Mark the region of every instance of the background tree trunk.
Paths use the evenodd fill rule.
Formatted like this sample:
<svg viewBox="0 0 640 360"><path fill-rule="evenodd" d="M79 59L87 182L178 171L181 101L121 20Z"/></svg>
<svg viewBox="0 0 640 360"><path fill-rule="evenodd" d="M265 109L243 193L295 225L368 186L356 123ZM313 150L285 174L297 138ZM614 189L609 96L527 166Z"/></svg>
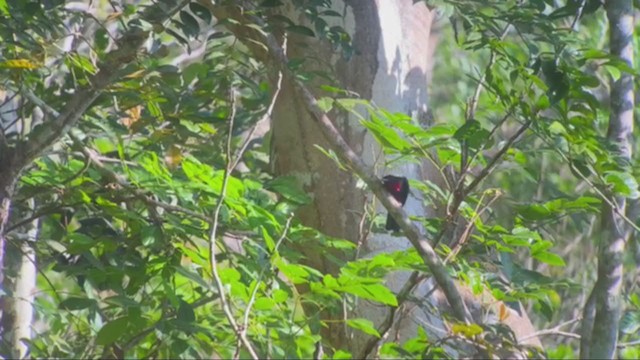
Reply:
<svg viewBox="0 0 640 360"><path fill-rule="evenodd" d="M39 220L36 219L12 233L11 242L6 244L7 255L5 265L7 272L6 291L13 296L4 298L4 312L2 327L7 330L3 337L8 341L9 349L12 358L22 359L28 357L29 343L32 339L32 325L34 309L33 305L35 298L37 271L34 244L38 236L39 226ZM23 214L27 217L32 215L35 207L34 202L31 198L28 202L30 212Z"/></svg>
<svg viewBox="0 0 640 360"><path fill-rule="evenodd" d="M605 204L602 215L603 235L600 245L598 261L598 277L589 301L585 307L584 318L593 321L583 328L583 334L587 333L581 345L581 358L614 358L616 350L622 304L620 295L623 278L623 256L627 238L626 223L620 215L626 212L626 198L618 196L614 198L615 207ZM622 166L631 166L631 138L633 130L633 112L634 106L633 75L627 72L622 72L620 78L612 83L610 99L611 111L607 137L617 149L618 160ZM611 55L626 62L629 68L634 68L633 59L633 2L628 0L607 1L605 5L609 22Z"/></svg>

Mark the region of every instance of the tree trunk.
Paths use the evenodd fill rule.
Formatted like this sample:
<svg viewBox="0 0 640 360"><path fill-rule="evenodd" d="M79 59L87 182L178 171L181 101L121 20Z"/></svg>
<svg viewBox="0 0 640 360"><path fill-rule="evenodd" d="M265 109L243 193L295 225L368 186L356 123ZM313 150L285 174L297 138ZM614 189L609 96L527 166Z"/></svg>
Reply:
<svg viewBox="0 0 640 360"><path fill-rule="evenodd" d="M12 326L7 326L11 321L5 320L10 312L7 308L8 297L12 295L7 293L8 286L5 285L6 275L6 270L4 265L5 255L8 246L6 235L6 229L10 216L12 196L15 188L15 184L17 180L16 175L11 170L11 163L7 149L3 147L0 154L0 284L2 284L2 293L0 293L0 337L3 339L8 339L6 333L12 331Z"/></svg>
<svg viewBox="0 0 640 360"><path fill-rule="evenodd" d="M583 339L581 358L589 358L610 359L614 357L618 338L618 331L622 305L620 295L623 276L623 257L627 237L625 221L619 214L624 214L626 209L626 198L618 196L614 198L615 207L605 204L602 215L603 235L598 257L598 277L590 300L595 302L585 307L584 319L593 318L593 322L584 327L583 333L590 332ZM634 107L633 74L622 72L621 77L611 85L611 113L607 137L616 147L621 165L628 168L631 161L631 139L633 128L633 111ZM626 62L630 68L634 68L633 59L633 2L629 0L605 1L610 30L610 47L611 55Z"/></svg>
<svg viewBox="0 0 640 360"><path fill-rule="evenodd" d="M12 241L6 244L7 257L5 263L7 278L5 282L6 291L13 296L5 298L4 307L5 313L2 319L3 323L3 328L8 329L4 338L8 340L9 352L12 358L23 359L29 355L29 343L32 339L32 326L37 275L36 258L34 244L38 237L39 225L39 220L35 219L10 235ZM32 198L28 203L30 211L24 216L31 216L35 207L35 202Z"/></svg>
<svg viewBox="0 0 640 360"><path fill-rule="evenodd" d="M336 56L326 43L314 38L294 36L289 37L287 52L290 59L314 59L306 63L305 71L325 71L335 75L339 86L369 100L388 111L409 114L417 124L426 125L428 76L434 44L430 32L432 14L423 3L414 3L410 0L391 1L348 1L344 4L334 1L334 8L345 14L343 23L338 24L351 33L355 56L348 60ZM406 238L382 234L368 235L361 226L368 198L356 185L356 180L351 173L340 171L336 163L317 150L316 145L330 150L329 143L313 120L299 94L292 85L284 83L273 115L272 162L274 172L279 175L296 175L314 202L298 212L299 220L331 236L348 239L360 245L359 256L370 257L379 253L410 249L411 245ZM402 341L416 335L418 324L422 325L430 336L439 337L447 335L442 316L447 310L435 313L431 309L444 309L449 306L442 293L431 280L408 284L409 279L415 280L406 271L389 275L387 284L395 292L414 284L413 296L423 300L409 305L400 312L361 300L354 313L344 314L341 309L322 314L322 318L341 319L360 317L373 321L377 328L392 334L388 337L391 341ZM384 159L377 144L352 115L335 112L332 117L351 148L361 156L369 167L378 169L378 175L391 174L440 183L439 174L430 164L416 165L412 164L385 168ZM356 359L372 356L379 343L361 331L350 331L343 322L329 322L323 336L333 348L349 349ZM339 267L328 259L327 249L312 248L306 245L301 249L309 264L326 273L336 273ZM505 306L499 301L477 298L462 286L457 286L468 307L476 310L476 322L486 322L490 320L482 316L489 305ZM513 328L518 338L531 334L534 330L526 315L508 310L512 313L504 323ZM411 196L404 207L409 214L433 216L434 210L424 208L420 199ZM285 15L304 25L304 17L291 7L285 10ZM539 346L539 341L534 337L527 342ZM317 64L331 64L325 67Z"/></svg>
<svg viewBox="0 0 640 360"><path fill-rule="evenodd" d="M392 112L402 112L421 119L427 112L427 74L432 46L429 39L432 16L424 4L415 4L410 0L395 1L348 1L344 3L334 0L334 8L345 14L343 23L337 24L349 31L353 39L354 55L349 61L335 55L328 44L317 39L289 36L288 57L295 59L305 58L321 59L307 64L330 64L332 66L316 68L305 67L306 71L317 70L333 73L337 79L340 87L358 94L361 98L372 100L375 104ZM356 187L357 180L351 173L340 171L334 162L316 149L316 145L327 149L331 148L291 85L284 84L273 114L272 161L274 172L279 175L296 175L314 199L312 204L301 209L297 215L304 224L318 229L327 235L347 239L357 243L364 241L360 254L365 256L378 252L406 249L411 246L406 239L383 234L367 238L360 225L365 215L366 197L364 192ZM422 178L418 166L403 166L393 170L385 170L379 147L350 114L334 114L336 124L349 144L371 167L376 166L382 174L392 173L413 178ZM358 342L348 336L344 324L332 325L326 332L332 346L339 348L350 348L354 355L359 353ZM302 249L311 265L327 273L336 273L338 265L329 261L325 249L306 248ZM425 214L419 199L410 198L405 207L410 214ZM289 8L286 15L301 23L306 21L294 8ZM331 317L341 319L345 314L333 313ZM402 284L392 282L390 287L399 289ZM375 314L367 314L370 319Z"/></svg>

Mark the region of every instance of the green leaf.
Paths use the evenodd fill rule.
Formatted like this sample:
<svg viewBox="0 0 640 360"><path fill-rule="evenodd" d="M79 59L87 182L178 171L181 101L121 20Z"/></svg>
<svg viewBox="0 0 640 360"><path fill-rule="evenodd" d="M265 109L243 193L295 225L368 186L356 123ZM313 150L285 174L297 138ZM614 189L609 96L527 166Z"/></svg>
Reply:
<svg viewBox="0 0 640 360"><path fill-rule="evenodd" d="M490 132L482 127L478 121L474 120L471 120L466 122L454 133L453 137L461 143L466 142L467 146L472 149L478 149L485 145L485 143L489 140Z"/></svg>
<svg viewBox="0 0 640 360"><path fill-rule="evenodd" d="M273 253L275 249L275 245L276 245L273 239L270 235L267 230L264 226L259 227L261 228L262 234L265 241L265 244L269 253Z"/></svg>
<svg viewBox="0 0 640 360"><path fill-rule="evenodd" d="M263 310L261 311L271 310L275 308L276 307L276 303L271 299L267 297L260 297L255 300L254 304L254 308L257 310Z"/></svg>
<svg viewBox="0 0 640 360"><path fill-rule="evenodd" d="M337 350L333 355L332 359L352 359L352 354L343 350Z"/></svg>
<svg viewBox="0 0 640 360"><path fill-rule="evenodd" d="M282 176L275 179L268 183L265 187L268 189L276 192L283 196L286 199L294 203L302 205L307 204L311 202L311 197L303 190L299 184L298 178L294 176Z"/></svg>
<svg viewBox="0 0 640 360"><path fill-rule="evenodd" d="M198 23L196 19L192 15L185 11L180 11L180 18L182 22L181 28L187 37L195 38L200 32L200 28Z"/></svg>
<svg viewBox="0 0 640 360"><path fill-rule="evenodd" d="M640 312L636 311L626 311L622 317L620 321L620 331L626 334L638 334L640 331Z"/></svg>
<svg viewBox="0 0 640 360"><path fill-rule="evenodd" d="M303 266L295 264L290 264L288 263L278 256L274 261L274 266L276 266L292 283L297 284L307 283L308 281L309 273Z"/></svg>
<svg viewBox="0 0 640 360"><path fill-rule="evenodd" d="M347 171L347 167L341 162L337 154L331 149L325 149L317 144L314 144L314 147L322 153L328 158L334 161L334 162L341 170L346 171Z"/></svg>
<svg viewBox="0 0 640 360"><path fill-rule="evenodd" d="M195 2L191 2L189 6L191 11L197 16L203 20L206 22L204 23L210 24L212 20L212 16L209 10L205 7Z"/></svg>
<svg viewBox="0 0 640 360"><path fill-rule="evenodd" d="M99 345L109 345L113 343L125 334L128 322L128 317L122 317L111 321L104 325L98 332L96 336L96 343Z"/></svg>
<svg viewBox="0 0 640 360"><path fill-rule="evenodd" d="M548 218L553 215L554 215L546 206L538 204L532 204L525 206L517 206L518 215L519 215L528 220L536 221Z"/></svg>
<svg viewBox="0 0 640 360"><path fill-rule="evenodd" d="M185 277L193 281L204 288L205 289L209 289L210 287L210 283L204 280L199 274L192 272L181 266L176 266L172 267L176 270L176 272Z"/></svg>
<svg viewBox="0 0 640 360"><path fill-rule="evenodd" d="M628 172L614 171L609 171L605 173L605 180L607 184L612 185L614 192L618 194L626 197L632 199L636 199L640 196L640 192L638 190L638 184L635 178L632 174Z"/></svg>
<svg viewBox="0 0 640 360"><path fill-rule="evenodd" d="M97 306L96 300L87 298L75 297L70 297L60 302L59 307L60 309L72 311L76 310L80 310L92 307Z"/></svg>
<svg viewBox="0 0 640 360"><path fill-rule="evenodd" d="M536 252L531 255L537 260L552 266L558 266L562 267L566 265L563 259L559 255L546 251L539 251L541 252Z"/></svg>
<svg viewBox="0 0 640 360"><path fill-rule="evenodd" d="M556 135L562 134L566 134L567 132L566 128L559 122L558 121L554 121L548 128L550 133Z"/></svg>
<svg viewBox="0 0 640 360"><path fill-rule="evenodd" d="M177 319L180 321L187 323L192 323L196 321L196 318L195 313L192 306L184 300L180 300L180 305L176 314Z"/></svg>
<svg viewBox="0 0 640 360"><path fill-rule="evenodd" d="M317 105L319 106L321 110L325 112L325 113L330 111L333 107L334 100L332 98L326 97L322 97L317 100Z"/></svg>
<svg viewBox="0 0 640 360"><path fill-rule="evenodd" d="M260 5L260 7L276 7L281 6L284 4L279 0L264 0Z"/></svg>
<svg viewBox="0 0 640 360"><path fill-rule="evenodd" d="M410 143L404 139L391 127L383 122L376 115L372 114L369 121L366 120L360 121L372 134L381 145L386 149L393 149L399 151L403 151L412 147Z"/></svg>
<svg viewBox="0 0 640 360"><path fill-rule="evenodd" d="M362 298L378 302L386 305L393 306L397 306L397 300L394 293L389 289L385 286L381 284L349 284L349 286L342 286L336 290L352 294Z"/></svg>
<svg viewBox="0 0 640 360"><path fill-rule="evenodd" d="M381 337L379 333L376 329L372 321L362 318L355 319L347 319L347 325L353 328L361 331L369 335L375 336L375 337L379 338Z"/></svg>
<svg viewBox="0 0 640 360"><path fill-rule="evenodd" d="M305 36L314 37L315 37L315 34L312 29L309 28L304 26L298 25L291 25L287 27L284 29L290 32L300 34Z"/></svg>
<svg viewBox="0 0 640 360"><path fill-rule="evenodd" d="M6 0L0 0L0 12L7 16L10 16L9 9L8 11L8 6Z"/></svg>

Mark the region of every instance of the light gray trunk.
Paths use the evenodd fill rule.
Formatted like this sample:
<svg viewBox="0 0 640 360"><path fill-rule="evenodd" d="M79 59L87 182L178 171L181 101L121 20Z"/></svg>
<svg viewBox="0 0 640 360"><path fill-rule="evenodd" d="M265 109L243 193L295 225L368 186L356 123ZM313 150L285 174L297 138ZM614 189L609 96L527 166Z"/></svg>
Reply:
<svg viewBox="0 0 640 360"><path fill-rule="evenodd" d="M618 330L622 306L620 294L623 277L623 256L627 237L625 220L618 214L624 214L626 209L626 198L618 196L614 198L615 208L605 204L602 216L603 236L600 246L598 261L598 277L588 304L585 308L584 318L590 320L583 328L584 337L581 346L581 358L614 359L618 337ZM607 138L617 149L617 154L625 167L629 166L631 159L631 139L633 128L634 95L633 90L633 75L622 71L620 78L611 85L611 112ZM626 62L630 68L634 68L633 59L633 1L629 0L605 1L610 30L610 54Z"/></svg>
<svg viewBox="0 0 640 360"><path fill-rule="evenodd" d="M36 283L37 276L36 257L34 246L38 236L39 226L39 221L36 219L10 234L11 243L6 244L7 256L5 264L7 271L7 278L5 282L5 290L12 295L4 300L3 328L7 330L4 336L9 342L11 358L23 359L29 355L29 344L32 339L32 325L34 310L33 304L35 299ZM33 199L28 202L32 213L34 207ZM27 218L31 213L23 214Z"/></svg>

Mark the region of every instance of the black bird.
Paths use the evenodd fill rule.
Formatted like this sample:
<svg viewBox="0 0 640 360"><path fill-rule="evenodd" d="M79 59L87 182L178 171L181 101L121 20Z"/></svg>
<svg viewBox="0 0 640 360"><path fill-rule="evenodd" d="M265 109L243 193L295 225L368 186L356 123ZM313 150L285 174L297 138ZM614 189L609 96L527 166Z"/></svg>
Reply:
<svg viewBox="0 0 640 360"><path fill-rule="evenodd" d="M409 192L409 186L407 178L389 175L383 177L383 185L388 192L399 202L404 205L407 199ZM397 231L401 230L396 221L388 213L385 228L386 230Z"/></svg>

